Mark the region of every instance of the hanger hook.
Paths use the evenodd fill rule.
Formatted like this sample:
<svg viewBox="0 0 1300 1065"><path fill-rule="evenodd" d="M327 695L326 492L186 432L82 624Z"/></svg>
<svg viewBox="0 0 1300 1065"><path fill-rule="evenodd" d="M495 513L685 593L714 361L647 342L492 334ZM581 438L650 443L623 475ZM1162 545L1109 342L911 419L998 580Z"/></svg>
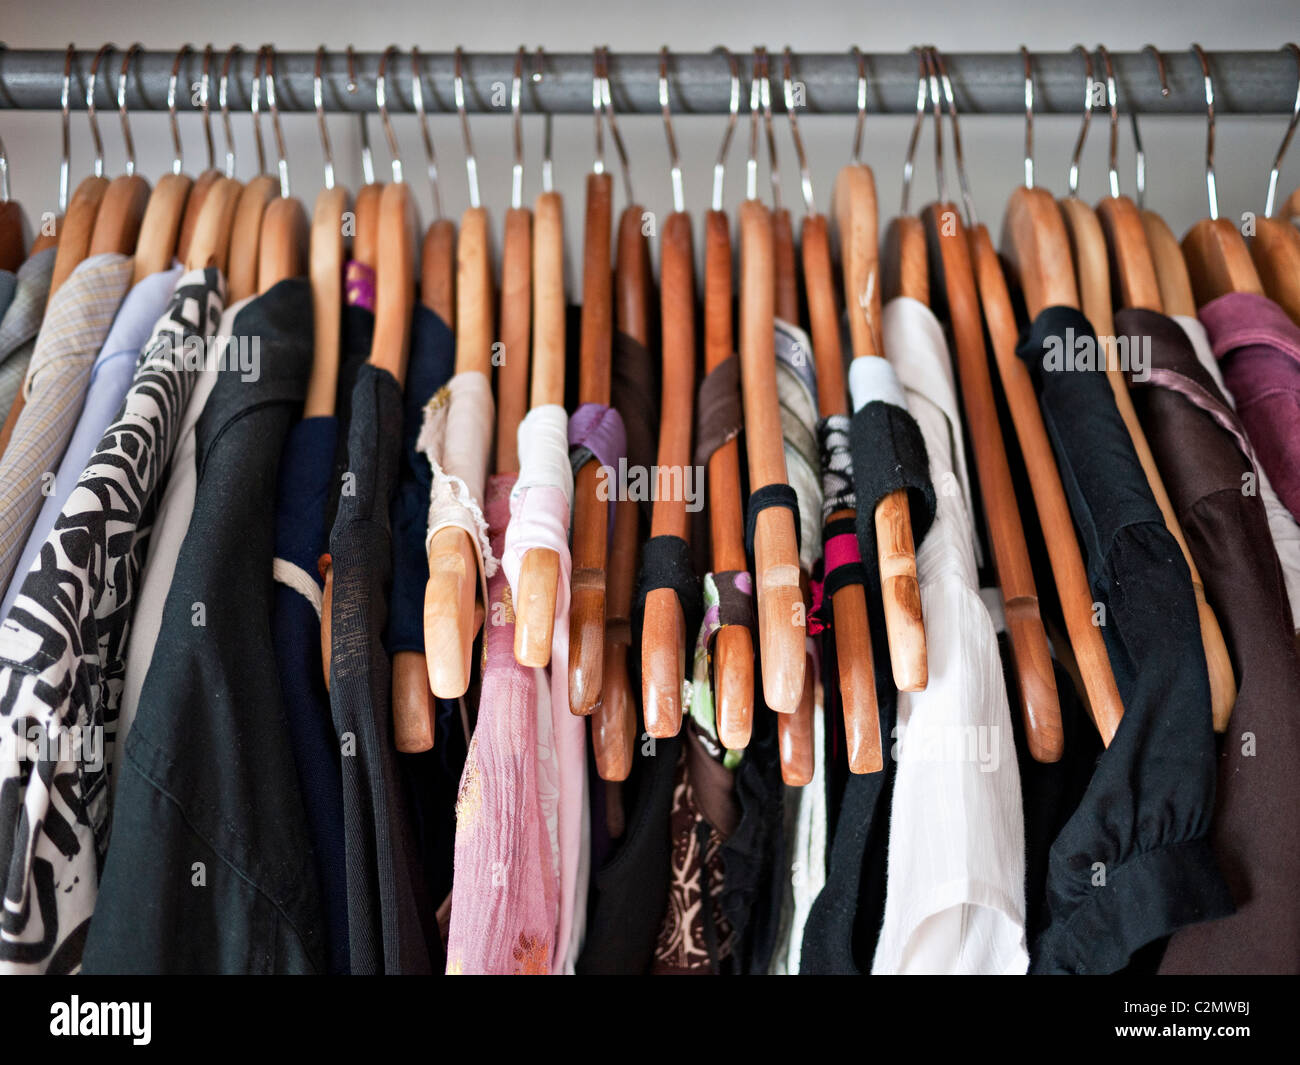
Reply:
<svg viewBox="0 0 1300 1065"><path fill-rule="evenodd" d="M593 47L592 101L593 105L594 137L593 172L600 175L605 172L601 85L600 78L600 47Z"/></svg>
<svg viewBox="0 0 1300 1065"><path fill-rule="evenodd" d="M221 113L225 146L225 162L224 173L227 178L234 178L236 158L232 126L228 104L228 82L230 70L235 53L242 50L241 45L231 45L224 58L221 72L218 83L218 102ZM177 152L173 166L173 173L179 174L181 170L179 132L173 124L173 135ZM169 106L175 99L172 91L179 66L181 50L173 69L172 81L169 87ZM175 122L174 109L172 109L173 123Z"/></svg>
<svg viewBox="0 0 1300 1065"><path fill-rule="evenodd" d="M1076 45L1072 51L1080 54L1085 64L1084 105L1082 123L1072 156L1069 174L1068 187L1070 197L1077 194L1081 154L1088 134L1092 112L1092 101L1095 81L1092 55L1081 45Z"/></svg>
<svg viewBox="0 0 1300 1065"><path fill-rule="evenodd" d="M443 217L434 147L428 124L423 91L421 61L418 47L412 45L411 56L412 101L417 115L426 159L426 170L430 184L435 220L439 220Z"/></svg>
<svg viewBox="0 0 1300 1065"><path fill-rule="evenodd" d="M812 180L795 114L796 108L792 76L792 49L787 45L783 52L783 98L790 126L792 141L795 149L800 175L801 190L807 214L816 214Z"/></svg>
<svg viewBox="0 0 1300 1065"><path fill-rule="evenodd" d="M730 80L729 109L728 121L719 153L714 169L714 177L712 197L712 210L717 211L723 210L724 201L723 197L726 167L726 159L738 120L740 101L740 81L738 64L732 52L724 46L720 46L714 51L720 51L728 61Z"/></svg>
<svg viewBox="0 0 1300 1065"><path fill-rule="evenodd" d="M94 177L104 176L104 152L96 115L94 98L99 66L105 55L115 49L113 44L105 44L99 50L93 60L87 82L86 101L88 119L90 124L95 158L93 169Z"/></svg>
<svg viewBox="0 0 1300 1065"><path fill-rule="evenodd" d="M553 192L552 131L552 116L544 111L543 132L542 186L543 192ZM544 68L544 49L539 44L535 54L535 67L530 79L534 93L538 84L542 81ZM535 106L541 111L540 102L535 100Z"/></svg>
<svg viewBox="0 0 1300 1065"><path fill-rule="evenodd" d="M617 125L609 75L609 46L602 45L599 49L600 55L600 91L602 107L618 157L625 190L626 202L630 205L635 203L632 186L628 153Z"/></svg>
<svg viewBox="0 0 1300 1065"><path fill-rule="evenodd" d="M168 83L167 100L170 127L173 144L173 158L171 172L175 175L180 175L183 170L183 150L176 108L177 87L181 66L185 55L193 50L191 44L183 44L175 55ZM221 83L220 100L222 108L228 124L228 113L225 109L225 78L230 64L230 55L228 53ZM230 142L229 130L227 127L228 159L232 177L233 171L233 146ZM232 53L240 46L233 46Z"/></svg>
<svg viewBox="0 0 1300 1065"><path fill-rule="evenodd" d="M62 149L60 165L58 201L60 215L65 214L68 201L70 162L70 111L71 73L76 54L75 44L69 44L65 54L65 62L61 90L61 141Z"/></svg>
<svg viewBox="0 0 1300 1065"><path fill-rule="evenodd" d="M521 98L522 94L523 68L526 50L521 44L516 53L511 85L512 133L512 147L513 151L511 205L514 210L522 207L523 174L524 170L524 151Z"/></svg>
<svg viewBox="0 0 1300 1065"><path fill-rule="evenodd" d="M916 111L903 166L903 182L900 211L903 216L909 213L910 190L914 172L916 150L925 115L925 105L927 97L927 84L925 56L921 48L915 46L912 50L918 61L918 85Z"/></svg>
<svg viewBox="0 0 1300 1065"><path fill-rule="evenodd" d="M1022 45L1019 50L1023 61L1024 79L1025 129L1024 164L1025 188L1034 189L1033 129L1034 79L1031 55L1026 47Z"/></svg>
<svg viewBox="0 0 1300 1065"><path fill-rule="evenodd" d="M266 171L266 162L261 120L261 87L264 70L265 48L259 48L254 58L254 71L250 94L250 113L252 117L258 161L257 176L263 175Z"/></svg>
<svg viewBox="0 0 1300 1065"><path fill-rule="evenodd" d="M944 164L940 93L932 46L924 46L922 54L929 90L935 129L935 168L938 203L949 203L946 180L946 168Z"/></svg>
<svg viewBox="0 0 1300 1065"><path fill-rule="evenodd" d="M1215 116L1213 79L1206 54L1199 44L1194 43L1191 47L1199 61L1203 74L1207 124L1206 159L1206 184L1210 219L1215 220L1219 218L1217 195L1217 187L1214 165Z"/></svg>
<svg viewBox="0 0 1300 1065"><path fill-rule="evenodd" d="M959 118L955 102L955 97L942 53L932 45L929 50L943 90L944 101L948 110L951 126L955 160L962 197L967 227L979 224L964 162L964 158L959 129Z"/></svg>
<svg viewBox="0 0 1300 1065"><path fill-rule="evenodd" d="M313 75L313 99L318 121L318 127L322 150L325 189L332 190L335 186L335 176L331 145L325 116L323 98L323 81L322 70L326 52L325 46L321 45L316 51Z"/></svg>
<svg viewBox="0 0 1300 1065"><path fill-rule="evenodd" d="M270 113L277 154L277 168L282 198L287 198L291 195L285 144L276 97L274 68L276 55L274 47L268 43L261 48L265 55L265 72L267 105Z"/></svg>
<svg viewBox="0 0 1300 1065"><path fill-rule="evenodd" d="M1146 180L1146 167L1145 154L1140 134L1136 108L1131 108L1129 114L1135 149L1135 204L1140 210L1144 204ZM1148 44L1143 49L1143 54L1150 52L1154 57L1161 89L1161 97L1169 97L1170 91L1164 57L1154 44Z"/></svg>
<svg viewBox="0 0 1300 1065"><path fill-rule="evenodd" d="M862 164L861 151L863 145L866 115L867 95L867 79L865 57L858 45L852 45L850 52L856 60L857 76L857 113L851 160L853 164Z"/></svg>
<svg viewBox="0 0 1300 1065"><path fill-rule="evenodd" d="M770 62L766 48L761 46L762 78L760 83L764 125L769 157L769 180L774 210L778 211L782 209L780 172L778 162L773 117L771 105Z"/></svg>
<svg viewBox="0 0 1300 1065"><path fill-rule="evenodd" d="M385 136L390 151L393 182L398 183L403 182L403 169L399 145L389 117L387 105L387 67L390 55L400 52L396 45L389 45L381 55L376 73L376 102Z"/></svg>
<svg viewBox="0 0 1300 1065"><path fill-rule="evenodd" d="M750 139L746 162L746 199L751 200L757 199L758 147L759 113L761 102L761 93L759 82L761 71L760 48L753 49L751 72L751 82L749 98L750 132Z"/></svg>
<svg viewBox="0 0 1300 1065"><path fill-rule="evenodd" d="M2 137L0 140L0 204L10 201L10 194L7 153ZM0 42L0 51L5 50L7 46Z"/></svg>
<svg viewBox="0 0 1300 1065"><path fill-rule="evenodd" d="M366 185L375 184L375 175L373 160L373 153L371 148L365 111L359 111L357 115L359 127L363 181ZM356 73L356 62L354 45L348 44L346 48L347 72L347 92L351 95L358 91L359 85Z"/></svg>
<svg viewBox="0 0 1300 1065"><path fill-rule="evenodd" d="M1118 149L1118 122L1117 89L1113 67L1108 49L1103 45L1098 44L1097 50L1102 59L1105 78L1109 116L1108 169L1109 184L1112 197L1117 198L1120 194L1117 159Z"/></svg>
<svg viewBox="0 0 1300 1065"><path fill-rule="evenodd" d="M126 157L125 173L128 178L134 176L136 167L134 144L129 124L126 96L127 84L131 58L144 47L137 41L129 47L124 56L118 80L117 100L123 134Z"/></svg>
<svg viewBox="0 0 1300 1065"><path fill-rule="evenodd" d="M211 63L214 56L214 48L210 43L204 46L200 83L200 103L203 119L203 123L207 156L207 170L213 170L215 165L215 148L211 122L210 105L210 73Z"/></svg>
<svg viewBox="0 0 1300 1065"><path fill-rule="evenodd" d="M480 207L480 200L476 158L473 147L471 131L466 109L463 73L463 49L457 45L454 58L454 93L457 110L459 114L466 157L467 180L469 189L469 199L471 208Z"/></svg>
<svg viewBox="0 0 1300 1065"><path fill-rule="evenodd" d="M661 47L659 57L658 91L668 149L674 210L677 214L685 211L684 191L682 171L676 142L672 128L668 71L669 50L666 45Z"/></svg>
<svg viewBox="0 0 1300 1065"><path fill-rule="evenodd" d="M1285 134L1274 161L1270 173L1265 210L1265 217L1272 217L1277 184L1282 163L1300 119L1300 81L1298 81L1296 97L1291 118ZM1300 47L1293 43L1288 43L1282 48L1292 52L1297 61L1298 77L1300 77Z"/></svg>

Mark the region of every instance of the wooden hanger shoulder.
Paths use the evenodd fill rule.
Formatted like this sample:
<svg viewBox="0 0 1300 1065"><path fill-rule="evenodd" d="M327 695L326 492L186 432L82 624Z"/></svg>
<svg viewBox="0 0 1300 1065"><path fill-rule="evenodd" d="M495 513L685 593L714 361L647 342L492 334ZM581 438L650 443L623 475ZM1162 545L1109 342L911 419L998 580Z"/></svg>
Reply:
<svg viewBox="0 0 1300 1065"><path fill-rule="evenodd" d="M187 204L192 193L192 182L188 176L168 173L158 180L149 198L136 245L134 279L137 283L145 277L168 268L178 253L179 238Z"/></svg>
<svg viewBox="0 0 1300 1065"><path fill-rule="evenodd" d="M263 217L268 206L278 194L278 182L270 175L260 175L250 180L242 189L238 201L229 245L227 279L230 302L235 302L258 292L258 275L260 240Z"/></svg>
<svg viewBox="0 0 1300 1065"><path fill-rule="evenodd" d="M1232 222L1225 218L1202 220L1194 225L1183 239L1181 246L1198 307L1222 295L1232 292L1246 292L1263 294L1263 286L1243 236Z"/></svg>
<svg viewBox="0 0 1300 1065"><path fill-rule="evenodd" d="M1185 260L1177 240L1163 218L1150 209L1141 211L1142 223L1153 262L1163 308L1166 314L1196 317L1196 304Z"/></svg>
<svg viewBox="0 0 1300 1065"><path fill-rule="evenodd" d="M91 177L84 179L75 191L59 229L58 249L56 253L49 293L51 297L80 263L88 256L98 212L109 185L107 178Z"/></svg>
<svg viewBox="0 0 1300 1065"><path fill-rule="evenodd" d="M1148 242L1141 215L1133 201L1126 197L1108 197L1101 200L1096 209L1108 249L1110 265L1122 306L1162 311L1163 303L1154 261Z"/></svg>
<svg viewBox="0 0 1300 1065"><path fill-rule="evenodd" d="M121 254L133 254L150 196L150 185L139 174L114 178L106 189L97 215L89 251L90 255L114 252Z"/></svg>
<svg viewBox="0 0 1300 1065"><path fill-rule="evenodd" d="M1078 307L1080 298L1071 251L1070 240L1061 211L1048 192L1040 188L1026 188L1022 186L1013 191L1004 214L1001 247L1018 280L1030 318L1049 306Z"/></svg>
<svg viewBox="0 0 1300 1065"><path fill-rule="evenodd" d="M1286 312L1300 326L1300 230L1291 222L1283 218L1261 218L1256 219L1256 231L1250 245L1252 258L1266 294Z"/></svg>

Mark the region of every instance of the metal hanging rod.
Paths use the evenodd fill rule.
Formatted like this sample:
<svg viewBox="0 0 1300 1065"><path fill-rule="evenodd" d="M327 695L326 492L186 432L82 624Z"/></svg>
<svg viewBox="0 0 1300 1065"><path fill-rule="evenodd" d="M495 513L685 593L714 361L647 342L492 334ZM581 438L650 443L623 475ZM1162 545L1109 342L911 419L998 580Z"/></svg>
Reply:
<svg viewBox="0 0 1300 1065"><path fill-rule="evenodd" d="M1291 53L1281 50L1209 52L1218 113L1289 114L1296 92L1296 65ZM1199 62L1188 47L1163 49L1170 92L1163 97L1152 51L1110 53L1126 112L1204 114L1204 82ZM961 113L1024 113L1023 62L1018 52L945 54ZM65 50L4 50L0 50L0 109L59 110ZM523 110L533 113L590 113L592 57L589 53L545 53L541 78L532 78L523 95ZM672 54L669 66L674 113L726 113L731 85L725 56L717 52ZM838 54L794 54L795 78L804 85L804 108L811 113L856 113L857 62L848 50ZM1078 113L1084 77L1081 57L1074 52L1034 52L1035 113ZM867 54L869 112L911 114L915 111L917 64L912 53ZM354 53L355 91L348 92L348 60L344 49L328 51L323 67L325 109L336 112L374 112L378 53ZM660 114L657 52L609 55L609 71L614 102L620 113ZM467 110L509 115L514 52L464 54ZM132 111L164 110L175 51L153 50L136 53L128 83L127 104ZM280 111L312 111L315 52L280 52L275 59L277 99ZM453 111L453 53L420 52L426 105L430 111ZM230 108L247 109L258 46L249 43L232 58L228 92ZM178 110L197 110L203 45L182 58L180 82L192 91L176 93ZM410 63L405 61L388 72L389 110L412 111ZM97 45L78 50L73 66L72 107L84 109L84 90ZM96 88L96 107L115 108L116 77L99 77ZM213 109L216 85L228 48L215 48L210 66ZM753 53L735 48L744 78L748 79ZM529 56L529 72L536 70L536 50Z"/></svg>

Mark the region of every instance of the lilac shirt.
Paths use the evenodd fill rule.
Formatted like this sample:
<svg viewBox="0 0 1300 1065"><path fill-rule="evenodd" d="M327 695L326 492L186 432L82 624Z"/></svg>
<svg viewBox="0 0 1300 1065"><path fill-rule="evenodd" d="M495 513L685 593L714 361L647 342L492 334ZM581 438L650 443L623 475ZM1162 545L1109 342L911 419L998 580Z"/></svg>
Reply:
<svg viewBox="0 0 1300 1065"><path fill-rule="evenodd" d="M152 274L133 286L124 299L91 370L83 408L70 441L58 468L52 488L37 516L0 608L0 617L7 616L22 583L106 429L117 415L133 380L136 363L142 347L149 340L157 320L167 309L169 300L183 269L179 267Z"/></svg>
<svg viewBox="0 0 1300 1065"><path fill-rule="evenodd" d="M1253 293L1229 293L1206 304L1198 312L1258 459L1290 513L1300 521L1300 328L1271 300Z"/></svg>

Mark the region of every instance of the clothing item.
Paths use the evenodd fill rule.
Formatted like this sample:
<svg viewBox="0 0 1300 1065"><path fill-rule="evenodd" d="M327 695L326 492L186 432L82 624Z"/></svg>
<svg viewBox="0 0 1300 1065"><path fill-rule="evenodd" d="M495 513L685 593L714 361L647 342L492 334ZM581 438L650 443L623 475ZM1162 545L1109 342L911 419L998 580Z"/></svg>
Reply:
<svg viewBox="0 0 1300 1065"><path fill-rule="evenodd" d="M885 304L882 325L885 347L925 441L932 483L940 486L934 523L916 553L930 677L925 690L897 694L896 768L892 803L884 920L872 967L872 973L1023 974L1029 965L1025 933L1023 812L1009 707L993 623L979 595L970 496L957 395L943 328L928 307L918 301L901 296Z"/></svg>
<svg viewBox="0 0 1300 1065"><path fill-rule="evenodd" d="M177 561L193 515L199 470L196 428L218 380L227 375L241 377L245 371L225 353L234 334L236 321L249 299L226 306L217 329L218 346L197 373L179 426L168 479L159 496L149 536L149 551L138 580L131 636L127 646L118 724L118 744L124 744L134 719L162 626L164 609L177 567ZM111 785L116 788L121 762L114 762L111 768Z"/></svg>
<svg viewBox="0 0 1300 1065"><path fill-rule="evenodd" d="M59 467L32 528L0 611L0 618L8 615L22 580L34 562L37 552L46 539L96 445L118 412L132 382L137 361L159 318L166 310L173 291L182 274L182 268L154 273L133 286L122 303L97 358L91 368L84 406Z"/></svg>
<svg viewBox="0 0 1300 1065"><path fill-rule="evenodd" d="M342 756L350 963L353 974L429 973L442 960L430 958L429 943L437 941L397 762L391 708L391 666L381 638L391 581L392 549L389 514L398 474L402 427L402 390L391 374L367 362L359 369L353 394L348 449L349 472L354 478L354 491L342 493L329 542L334 574L331 623L330 706Z"/></svg>
<svg viewBox="0 0 1300 1065"><path fill-rule="evenodd" d="M17 275L13 270L0 269L0 319L1 321L10 304L17 286Z"/></svg>
<svg viewBox="0 0 1300 1065"><path fill-rule="evenodd" d="M305 278L282 281L249 303L235 320L233 345L258 345L260 371L252 378L221 372L195 428L198 471L193 510L163 614L166 653L156 655L146 678L134 724L125 742L115 796L112 839L86 949L86 972L221 973L322 972L326 969L324 921L319 887L276 669L271 630L276 476L282 443L301 409L311 365L312 327L310 288Z"/></svg>
<svg viewBox="0 0 1300 1065"><path fill-rule="evenodd" d="M1264 507L1273 543L1283 574L1293 623L1300 627L1300 525L1278 497L1266 473L1257 463L1253 463L1257 484L1257 490ZM1225 382L1219 365L1213 354L1207 333L1199 320L1193 317L1176 315L1172 318L1183 330L1191 342L1199 363L1210 376L1228 406L1235 410L1234 399Z"/></svg>
<svg viewBox="0 0 1300 1065"><path fill-rule="evenodd" d="M1240 417L1249 434L1261 468L1267 472L1279 496L1295 518L1300 521L1300 329L1276 303L1255 293L1229 293L1204 305L1199 312Z"/></svg>
<svg viewBox="0 0 1300 1065"><path fill-rule="evenodd" d="M1033 378L1082 547L1113 672L1124 706L1124 717L1097 765L1083 799L1052 847L1047 883L1050 924L1030 953L1034 972L1109 973L1125 967L1138 949L1185 926L1231 914L1234 906L1207 838L1214 800L1213 753L1208 680L1191 577L1178 545L1166 527L1103 373L1072 369L1052 354L1098 343L1088 320L1074 308L1049 307L1038 315L1017 351Z"/></svg>
<svg viewBox="0 0 1300 1065"><path fill-rule="evenodd" d="M289 430L279 467L272 572L276 582L271 624L279 682L284 698L286 720L304 802L326 918L329 970L333 975L349 972L347 906L340 753L331 720L322 667L320 633L323 585L317 562L326 545L325 510L331 487L336 421L332 416L303 418Z"/></svg>
<svg viewBox="0 0 1300 1065"><path fill-rule="evenodd" d="M74 429L92 366L130 282L133 262L129 257L112 253L88 258L77 267L50 302L28 369L24 388L25 404L14 425L12 434L0 460L0 587L8 587L43 498L42 487L45 476L53 472Z"/></svg>
<svg viewBox="0 0 1300 1065"><path fill-rule="evenodd" d="M788 483L798 496L798 519L800 530L800 563L806 574L810 572L821 555L821 519L822 497L820 454L816 434L818 413L816 372L811 341L803 330L778 319L775 324L774 343L777 391L779 401Z"/></svg>
<svg viewBox="0 0 1300 1065"><path fill-rule="evenodd" d="M456 802L456 850L447 971L454 974L550 974L558 927L560 880L541 797L538 768L539 698L549 715L550 694L545 670L524 667L515 662L513 600L504 571L489 578L484 668L477 723ZM494 553L503 551L515 474L497 474L488 479L486 506Z"/></svg>
<svg viewBox="0 0 1300 1065"><path fill-rule="evenodd" d="M224 300L224 286L218 270L189 272L176 287L166 314L158 321L142 354L119 416L105 432L40 550L0 631L0 712L11 723L7 741L17 740L17 722L27 743L37 742L42 753L34 767L6 751L3 789L9 796L0 839L0 868L5 869L6 921L0 939L0 956L9 970L72 972L78 967L107 845L109 822L108 767L115 758L118 709L135 593L157 486L165 474L175 440L175 430L195 376L187 362L192 340L201 343L216 325Z"/></svg>
<svg viewBox="0 0 1300 1065"><path fill-rule="evenodd" d="M1238 420L1177 324L1153 311L1123 310L1115 318L1119 335L1151 339L1150 375L1132 379L1134 401L1190 549L1224 633L1237 681L1237 699L1220 749L1212 842L1238 909L1233 916L1176 932L1163 959L1162 971L1190 973L1300 972L1300 912L1295 905L1294 888L1300 881L1300 828L1294 815L1300 804L1300 661L1294 642L1294 627L1261 496L1244 490L1254 469Z"/></svg>
<svg viewBox="0 0 1300 1065"><path fill-rule="evenodd" d="M28 258L19 268L15 276L15 289L0 321L0 418L7 416L26 375L37 334L41 326L47 303L57 248L52 246ZM0 456L5 449L0 443Z"/></svg>

